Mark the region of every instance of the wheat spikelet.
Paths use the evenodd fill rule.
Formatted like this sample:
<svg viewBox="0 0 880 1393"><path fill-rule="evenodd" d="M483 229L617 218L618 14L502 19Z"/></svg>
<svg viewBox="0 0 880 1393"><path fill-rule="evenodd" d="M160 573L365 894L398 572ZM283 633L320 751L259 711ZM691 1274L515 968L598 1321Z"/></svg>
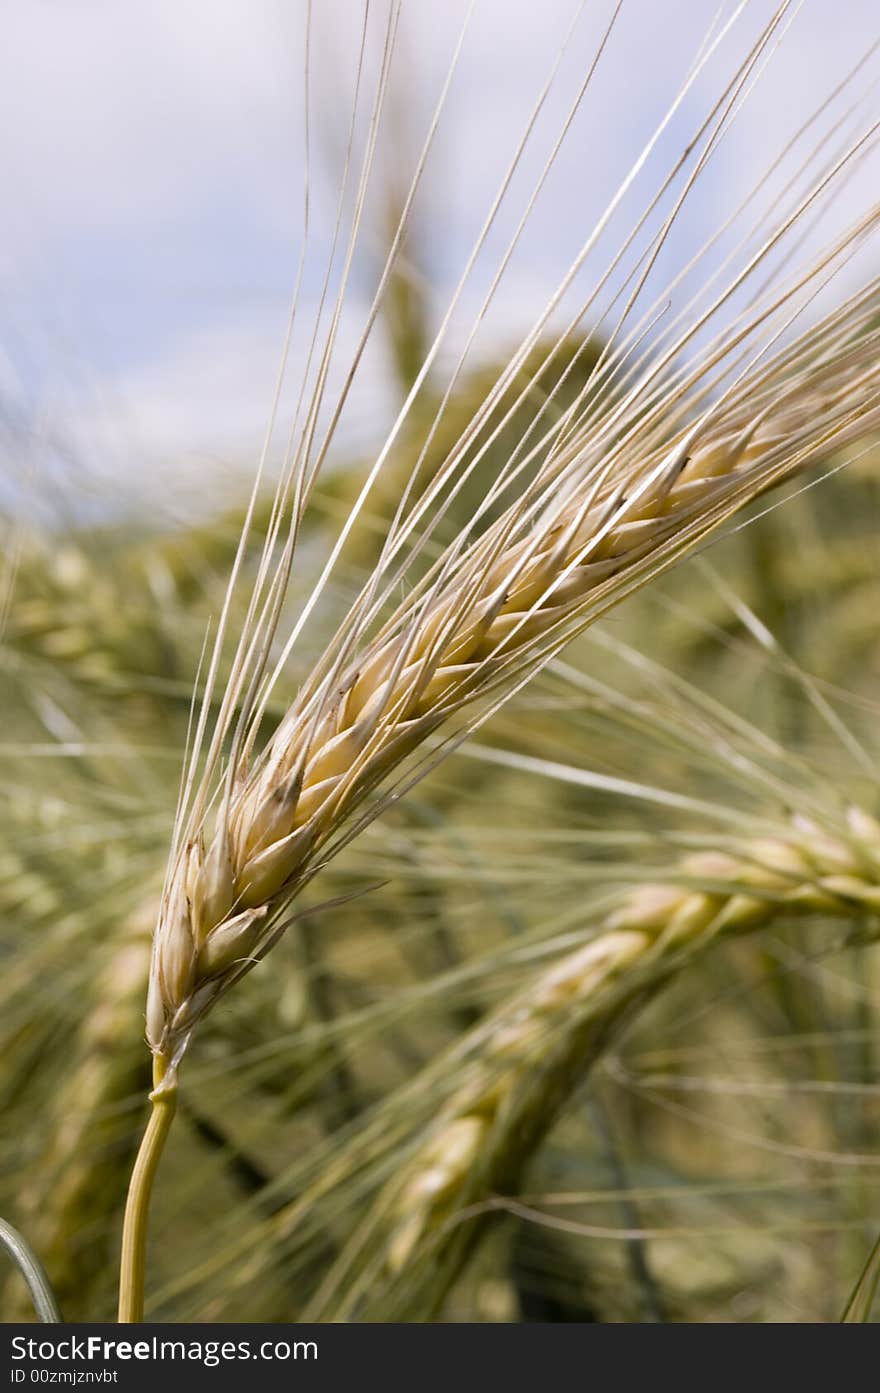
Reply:
<svg viewBox="0 0 880 1393"><path fill-rule="evenodd" d="M764 836L729 852L701 852L684 859L675 878L635 889L590 942L558 960L488 1018L457 1051L470 1061L466 1080L430 1126L429 1133L373 1205L371 1214L324 1282L307 1315L333 1319L425 1319L435 1312L474 1246L492 1194L515 1192L519 1175L564 1102L632 1008L718 936L759 930L778 914L814 914L865 918L874 937L880 910L880 823L852 808L845 831L834 835L812 822L798 817L776 837Z"/></svg>

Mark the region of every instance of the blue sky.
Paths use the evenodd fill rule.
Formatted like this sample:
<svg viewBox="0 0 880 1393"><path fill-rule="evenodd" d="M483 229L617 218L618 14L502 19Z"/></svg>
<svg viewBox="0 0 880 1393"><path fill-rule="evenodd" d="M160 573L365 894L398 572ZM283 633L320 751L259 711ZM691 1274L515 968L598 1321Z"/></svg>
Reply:
<svg viewBox="0 0 880 1393"><path fill-rule="evenodd" d="M8 213L0 227L2 471L7 480L53 476L105 499L150 499L173 514L251 467L258 453L300 247L304 4L294 0L24 0L6 8L0 71L0 163ZM508 340L543 302L675 92L718 8L713 0L627 0L594 81L480 341L485 352ZM419 212L420 256L438 319L532 102L578 5L572 0L478 0L430 165ZM876 0L806 0L674 230L656 273L667 278L697 248L746 189L761 164L880 35ZM312 58L313 224L320 242L335 189L361 14L359 0L316 0ZM415 155L467 8L465 0L408 0L398 52L396 108L406 114L386 158L403 165ZM612 0L592 0L573 36L537 138L485 259L488 268L595 48ZM719 81L774 7L754 0L719 56L701 77L646 172L648 182L680 149ZM365 363L343 437L368 449L389 419L392 400L380 342ZM879 172L876 159L863 165L833 203L825 234L864 207ZM358 267L342 338L351 342L364 307L368 274ZM864 95L861 122L878 117L875 62L852 89ZM463 298L461 323L474 311L482 270ZM635 196L620 214L633 217Z"/></svg>

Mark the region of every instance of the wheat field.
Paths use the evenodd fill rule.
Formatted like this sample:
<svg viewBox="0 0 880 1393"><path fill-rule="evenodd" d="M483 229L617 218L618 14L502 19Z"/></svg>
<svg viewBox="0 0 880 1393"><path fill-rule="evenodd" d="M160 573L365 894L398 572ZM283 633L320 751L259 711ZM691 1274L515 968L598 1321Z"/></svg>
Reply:
<svg viewBox="0 0 880 1393"><path fill-rule="evenodd" d="M484 103L506 51L490 6L347 5L342 33L331 13L302 0L287 35L299 124L289 139L300 181L287 237L287 299L268 414L236 470L200 456L167 509L65 463L11 461L0 501L0 686L3 696L0 868L0 1214L14 1227L0 1284L2 1318L135 1321L824 1322L871 1320L879 1271L880 814L877 739L880 330L877 61L880 33L819 76L807 41L829 31L831 7L751 3L689 8L692 37L649 74L657 105L623 131L615 163L593 137L643 46L631 3L563 6L493 165L489 113L478 187L458 130L478 52ZM757 149L751 113L786 72L802 96ZM526 5L512 17L510 63L535 21ZM724 163L750 129L743 166Z"/></svg>

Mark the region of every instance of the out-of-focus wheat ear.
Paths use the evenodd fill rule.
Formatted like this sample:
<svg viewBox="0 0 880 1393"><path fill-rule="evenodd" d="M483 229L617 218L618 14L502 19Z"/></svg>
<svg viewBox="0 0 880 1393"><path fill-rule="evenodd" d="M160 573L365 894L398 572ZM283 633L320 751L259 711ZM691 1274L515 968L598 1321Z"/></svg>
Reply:
<svg viewBox="0 0 880 1393"><path fill-rule="evenodd" d="M720 937L754 932L781 915L815 914L861 920L869 938L880 934L880 823L855 807L837 834L802 816L777 832L724 852L701 852L686 857L669 881L638 887L610 915L587 944L562 957L481 1024L455 1052L460 1063L466 1059L465 1083L431 1122L425 1136L375 1202L361 1232L356 1231L307 1311L307 1319L430 1319L438 1310L491 1217L493 1196L514 1195L522 1171L573 1090L634 1009Z"/></svg>
<svg viewBox="0 0 880 1393"><path fill-rule="evenodd" d="M131 1111L122 1105L141 1096L150 1073L144 1062L142 1030L138 1028L150 957L150 931L154 909L152 899L127 924L94 981L94 989L77 1039L71 1042L72 1065L53 1100L51 1124L45 1148L27 1169L21 1196L22 1221L44 1259L67 1320L86 1319L96 1316L91 1300L96 1282L104 1275L111 1252L112 1220L119 1212L138 1139ZM16 1283L7 1293L9 1318L23 1319L30 1314Z"/></svg>

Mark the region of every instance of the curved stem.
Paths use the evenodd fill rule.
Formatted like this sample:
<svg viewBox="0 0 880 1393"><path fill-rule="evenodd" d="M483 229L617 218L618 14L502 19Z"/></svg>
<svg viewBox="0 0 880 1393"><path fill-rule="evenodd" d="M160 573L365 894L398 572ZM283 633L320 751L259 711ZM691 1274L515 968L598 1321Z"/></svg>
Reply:
<svg viewBox="0 0 880 1393"><path fill-rule="evenodd" d="M40 1323L62 1323L63 1319L48 1277L42 1265L22 1235L11 1225L0 1218L0 1247L4 1248L21 1273L28 1287Z"/></svg>
<svg viewBox="0 0 880 1393"><path fill-rule="evenodd" d="M166 1072L167 1061L162 1056L155 1056L153 1070L154 1091L150 1096L152 1112L138 1152L129 1186L124 1217L120 1272L118 1322L123 1323L137 1323L143 1319L145 1262L150 1198L155 1175L176 1109L176 1084L157 1092Z"/></svg>

